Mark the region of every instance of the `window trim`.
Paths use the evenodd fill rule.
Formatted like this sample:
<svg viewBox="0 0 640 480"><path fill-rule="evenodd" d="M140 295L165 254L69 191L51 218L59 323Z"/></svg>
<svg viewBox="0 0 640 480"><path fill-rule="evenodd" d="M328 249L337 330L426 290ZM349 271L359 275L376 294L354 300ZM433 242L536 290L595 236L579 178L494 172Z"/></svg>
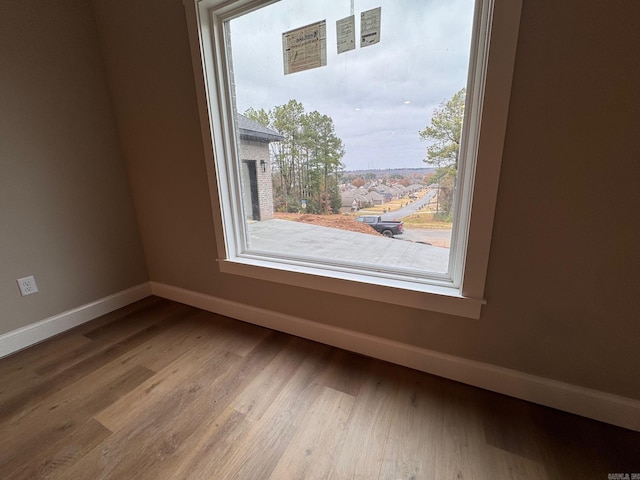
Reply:
<svg viewBox="0 0 640 480"><path fill-rule="evenodd" d="M278 0L184 0L187 19L211 199L220 271L275 282L476 319L480 318L484 292L510 96L522 0L485 0L478 3L475 21L480 23L480 31L489 31L482 45L472 41L472 69L485 68L485 75L471 75L467 90L476 101L468 105L472 120L481 122L477 132L468 129L472 122L465 122L466 146L471 149L472 165L459 179L461 194L455 207L463 233L461 239L452 239L452 282L433 278L423 281L409 281L390 275L381 275L335 265L324 266L294 260L243 253L238 239L246 233L244 224L227 202L221 200L222 196L236 202L240 201L239 190L233 181L226 181L238 172L230 171L224 156L235 155L233 140L234 118L228 86L230 81L225 70L219 67L224 59L223 42L215 42L214 37L225 39L221 21L213 21L212 7L227 18L236 12L260 8ZM484 90L484 97L477 95Z"/></svg>

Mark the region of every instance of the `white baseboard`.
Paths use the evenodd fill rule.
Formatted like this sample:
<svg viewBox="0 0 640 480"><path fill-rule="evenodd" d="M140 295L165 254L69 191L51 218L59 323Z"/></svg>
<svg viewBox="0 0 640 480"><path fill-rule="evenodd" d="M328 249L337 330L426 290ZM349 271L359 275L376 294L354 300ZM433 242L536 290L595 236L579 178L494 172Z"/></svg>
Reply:
<svg viewBox="0 0 640 480"><path fill-rule="evenodd" d="M93 319L151 295L151 287L149 282L133 287L62 313L7 333L0 336L0 358L40 342Z"/></svg>
<svg viewBox="0 0 640 480"><path fill-rule="evenodd" d="M573 385L517 371L409 345L349 330L318 323L292 316L270 311L164 284L151 282L151 291L155 295L229 317L380 359L481 388L633 430L640 431L640 401Z"/></svg>

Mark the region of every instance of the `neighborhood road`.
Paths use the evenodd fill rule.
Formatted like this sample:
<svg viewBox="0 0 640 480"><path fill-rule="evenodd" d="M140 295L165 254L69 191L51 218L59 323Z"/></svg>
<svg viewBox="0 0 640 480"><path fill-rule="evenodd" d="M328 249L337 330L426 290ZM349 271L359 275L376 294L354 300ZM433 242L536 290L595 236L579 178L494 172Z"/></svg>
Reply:
<svg viewBox="0 0 640 480"><path fill-rule="evenodd" d="M432 229L410 228L405 225L403 234L393 238L448 248L450 246L451 230L439 229ZM387 221L392 220L400 220L415 213L425 205L432 201L436 194L436 190L429 190L425 195L404 207L394 211L382 215L382 219Z"/></svg>
<svg viewBox="0 0 640 480"><path fill-rule="evenodd" d="M405 217L409 216L413 214L417 211L423 206L427 204L435 197L436 191L434 190L429 190L425 195L413 202L408 204L408 205L392 212L387 213L382 215L382 219L387 221L392 220L400 220Z"/></svg>

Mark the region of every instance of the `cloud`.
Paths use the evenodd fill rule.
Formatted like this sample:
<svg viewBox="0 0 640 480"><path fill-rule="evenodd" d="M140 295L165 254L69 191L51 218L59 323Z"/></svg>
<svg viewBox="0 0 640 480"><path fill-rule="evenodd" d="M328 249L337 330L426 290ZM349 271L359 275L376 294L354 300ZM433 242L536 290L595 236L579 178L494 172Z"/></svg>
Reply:
<svg viewBox="0 0 640 480"><path fill-rule="evenodd" d="M350 2L346 0L326 0L319 2L304 0L284 0L231 20L231 39L238 108L241 112L250 107L268 110L291 99L299 100L308 112L315 110L328 115L334 120L337 135L343 139L346 151L343 161L349 169L421 166L427 144L419 140L418 131L428 125L435 107L466 85L473 5L473 0L355 0L356 32L356 49L340 55L336 53L335 21L349 15ZM327 26L327 66L284 76L283 72L282 33L324 19ZM379 6L382 12L381 40L379 44L359 49L358 29L360 12Z"/></svg>

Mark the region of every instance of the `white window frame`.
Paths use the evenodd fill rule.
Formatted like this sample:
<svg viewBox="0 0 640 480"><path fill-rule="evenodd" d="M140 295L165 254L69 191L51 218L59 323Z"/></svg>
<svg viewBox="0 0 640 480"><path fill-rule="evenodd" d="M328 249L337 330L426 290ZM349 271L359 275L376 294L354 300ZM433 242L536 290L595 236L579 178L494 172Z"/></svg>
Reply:
<svg viewBox="0 0 640 480"><path fill-rule="evenodd" d="M245 252L243 246L246 233L242 213L234 129L235 117L229 91L230 79L226 61L224 22L242 12L263 7L278 0L184 0L187 16L212 205L220 272L255 278L476 319L480 317L485 285L499 177L507 119L522 0L477 0L467 95L466 119L464 123L462 155L467 155L467 166L459 172L455 217L459 224L452 239L450 267L451 277L443 280L436 275L425 275L424 280L391 273L360 269L338 264L329 264L275 255L271 252Z"/></svg>

